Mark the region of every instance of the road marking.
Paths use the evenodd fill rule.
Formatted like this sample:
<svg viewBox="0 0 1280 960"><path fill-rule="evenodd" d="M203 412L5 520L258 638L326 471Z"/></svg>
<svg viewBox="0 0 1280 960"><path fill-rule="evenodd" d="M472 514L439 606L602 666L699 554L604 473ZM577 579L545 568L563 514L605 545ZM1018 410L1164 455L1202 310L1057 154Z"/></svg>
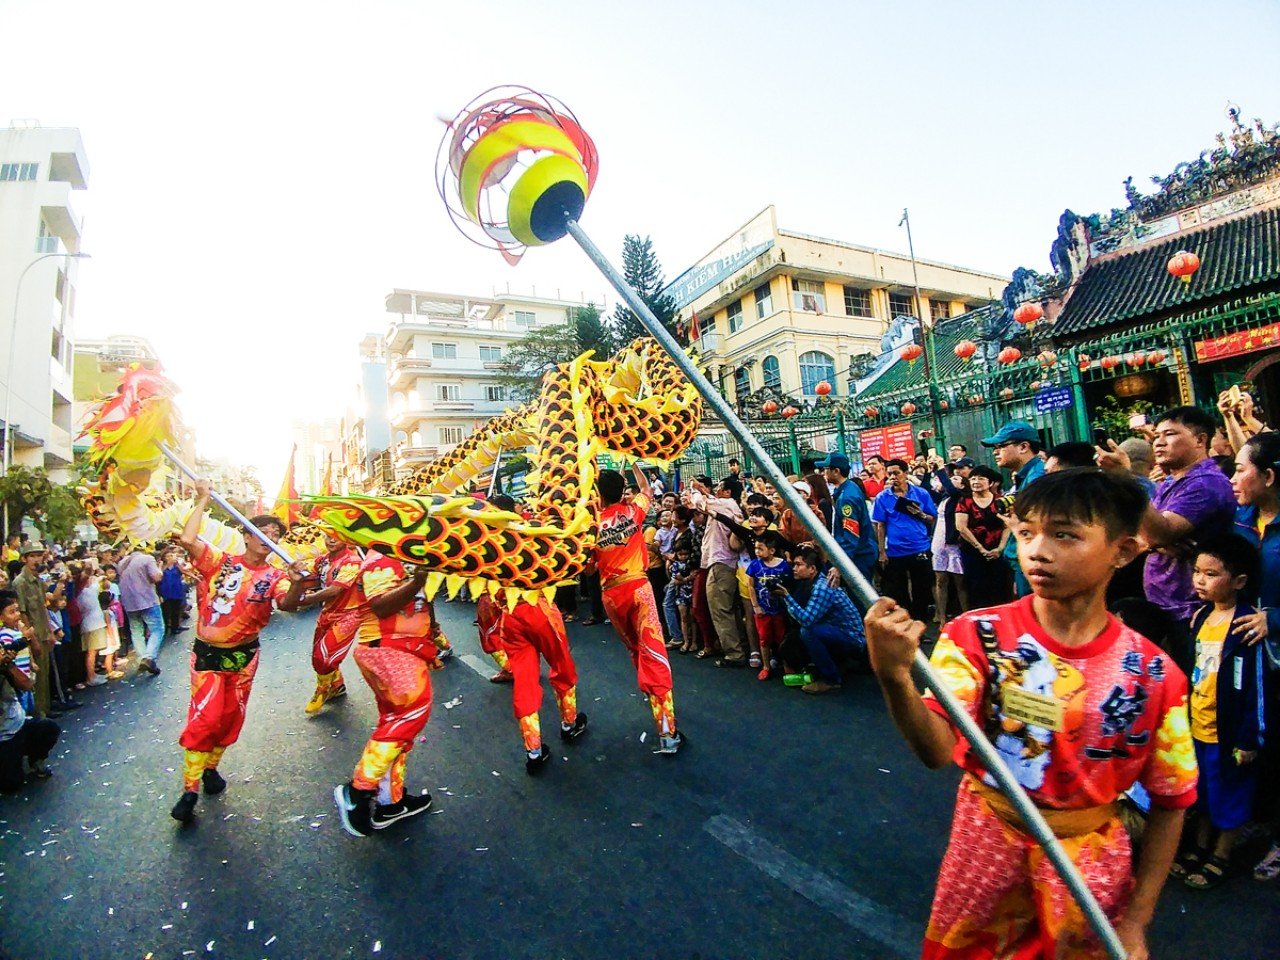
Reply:
<svg viewBox="0 0 1280 960"><path fill-rule="evenodd" d="M495 670L495 666L492 660L485 660L473 654L462 654L455 657L486 680L488 680Z"/></svg>
<svg viewBox="0 0 1280 960"><path fill-rule="evenodd" d="M918 927L760 837L751 828L728 816L716 815L703 824L703 829L766 874L881 944L894 956L906 959L918 956L921 933Z"/></svg>

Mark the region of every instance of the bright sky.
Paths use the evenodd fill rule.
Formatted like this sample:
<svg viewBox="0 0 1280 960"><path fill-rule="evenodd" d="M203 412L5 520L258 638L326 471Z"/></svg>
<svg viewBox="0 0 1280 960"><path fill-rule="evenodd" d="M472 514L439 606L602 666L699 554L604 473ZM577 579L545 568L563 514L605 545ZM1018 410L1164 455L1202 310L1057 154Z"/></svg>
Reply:
<svg viewBox="0 0 1280 960"><path fill-rule="evenodd" d="M134 334L149 337L183 392L180 403L205 455L255 464L268 494L276 489L289 448L291 420L340 415L357 379L357 345L365 331L386 331L383 297L394 286L488 295L497 290L601 299L607 284L570 240L530 252L516 269L455 233L434 190L433 164L445 117L492 84L519 83L556 95L572 108L600 148L601 172L582 225L616 261L624 233L649 234L671 280L762 207L774 202L784 228L905 251L900 209L909 205L918 256L1007 273L1020 264L1042 270L1063 208L1085 213L1123 204L1122 180L1132 174L1140 189L1213 144L1228 99L1270 124L1280 119L1280 6L1272 0L1126 2L1073 4L723 0L716 2L424 2L420 0L182 3L0 0L0 123L23 117L81 129L91 168L90 188L74 200L86 220L78 322L80 335Z"/></svg>

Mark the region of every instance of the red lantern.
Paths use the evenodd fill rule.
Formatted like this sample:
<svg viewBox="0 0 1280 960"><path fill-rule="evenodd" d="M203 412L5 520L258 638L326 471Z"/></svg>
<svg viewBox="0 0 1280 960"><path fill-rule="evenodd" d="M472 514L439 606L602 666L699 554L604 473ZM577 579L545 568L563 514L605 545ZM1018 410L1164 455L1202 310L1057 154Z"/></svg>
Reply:
<svg viewBox="0 0 1280 960"><path fill-rule="evenodd" d="M791 405L788 405L782 409L781 414L784 418L791 418L797 415L800 411L795 407Z"/></svg>
<svg viewBox="0 0 1280 960"><path fill-rule="evenodd" d="M1005 400L1009 400L1013 398L1014 392L1012 388L1007 387L1000 390L1000 397Z"/></svg>
<svg viewBox="0 0 1280 960"><path fill-rule="evenodd" d="M1032 392L1035 392L1041 389L1044 384L1041 380L1035 380L1030 383L1029 387Z"/></svg>
<svg viewBox="0 0 1280 960"><path fill-rule="evenodd" d="M901 356L909 362L912 366L923 354L923 349L919 344L911 343L906 346L902 351Z"/></svg>
<svg viewBox="0 0 1280 960"><path fill-rule="evenodd" d="M1037 357L1038 361L1043 368L1049 368L1056 364L1057 360L1056 354L1050 350L1044 350Z"/></svg>
<svg viewBox="0 0 1280 960"><path fill-rule="evenodd" d="M815 385L815 393L820 396L828 396L832 391L832 386L828 381L824 380Z"/></svg>
<svg viewBox="0 0 1280 960"><path fill-rule="evenodd" d="M973 394L968 399L971 406L975 406L980 404L983 399L981 395Z"/></svg>
<svg viewBox="0 0 1280 960"><path fill-rule="evenodd" d="M941 412L945 412L949 410L949 402L944 399L939 401L938 407Z"/></svg>
<svg viewBox="0 0 1280 960"><path fill-rule="evenodd" d="M1021 351L1015 347L1007 346L999 352L997 359L1000 364L1007 365L1017 362L1022 356Z"/></svg>
<svg viewBox="0 0 1280 960"><path fill-rule="evenodd" d="M908 400L907 402L903 403L900 409L903 416L910 417L916 412L917 408L915 404Z"/></svg>
<svg viewBox="0 0 1280 960"><path fill-rule="evenodd" d="M778 403L772 400L767 400L762 406L762 412L766 415L773 415L778 411L779 407Z"/></svg>
<svg viewBox="0 0 1280 960"><path fill-rule="evenodd" d="M1105 370L1109 371L1114 369L1121 362L1119 357L1112 356L1104 356L1100 362L1100 366Z"/></svg>
<svg viewBox="0 0 1280 960"><path fill-rule="evenodd" d="M1169 273L1178 278L1185 284L1189 284L1193 274L1200 268L1200 259L1197 254L1189 251L1179 251L1168 261L1167 268Z"/></svg>
<svg viewBox="0 0 1280 960"><path fill-rule="evenodd" d="M973 341L965 339L960 341L953 349L955 356L965 363L970 362L977 350L977 346Z"/></svg>
<svg viewBox="0 0 1280 960"><path fill-rule="evenodd" d="M1147 359L1146 355L1141 352L1136 352L1129 355L1126 359L1126 361L1130 367L1137 368L1143 366Z"/></svg>
<svg viewBox="0 0 1280 960"><path fill-rule="evenodd" d="M1088 370L1091 364L1091 358L1085 354L1079 354L1077 358L1078 367L1081 372Z"/></svg>
<svg viewBox="0 0 1280 960"><path fill-rule="evenodd" d="M865 416L869 419L875 419L879 414L879 409L873 406L869 406L864 410Z"/></svg>
<svg viewBox="0 0 1280 960"><path fill-rule="evenodd" d="M1162 365L1167 355L1161 350L1154 350L1147 354L1147 363L1152 366Z"/></svg>
<svg viewBox="0 0 1280 960"><path fill-rule="evenodd" d="M1030 326L1039 320L1044 316L1044 311L1040 304L1035 302L1026 302L1019 306L1014 312L1014 317L1015 321L1024 326Z"/></svg>

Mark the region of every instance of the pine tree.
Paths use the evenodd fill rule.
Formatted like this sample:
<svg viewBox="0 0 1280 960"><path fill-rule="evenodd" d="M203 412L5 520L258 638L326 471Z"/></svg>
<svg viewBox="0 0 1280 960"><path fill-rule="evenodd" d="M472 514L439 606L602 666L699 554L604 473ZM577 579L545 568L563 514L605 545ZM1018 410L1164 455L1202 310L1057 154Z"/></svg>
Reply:
<svg viewBox="0 0 1280 960"><path fill-rule="evenodd" d="M610 329L599 308L593 303L588 303L585 307L575 308L570 311L570 320L575 332L579 354L591 350L595 350L595 359L600 360L607 359L614 351L614 345Z"/></svg>
<svg viewBox="0 0 1280 960"><path fill-rule="evenodd" d="M675 334L676 309L671 298L660 295L665 283L661 264L653 250L651 238L628 235L624 238L622 258L625 279L667 330ZM646 336L647 332L637 316L624 304L619 304L615 309L612 322L614 343L623 347L637 337Z"/></svg>

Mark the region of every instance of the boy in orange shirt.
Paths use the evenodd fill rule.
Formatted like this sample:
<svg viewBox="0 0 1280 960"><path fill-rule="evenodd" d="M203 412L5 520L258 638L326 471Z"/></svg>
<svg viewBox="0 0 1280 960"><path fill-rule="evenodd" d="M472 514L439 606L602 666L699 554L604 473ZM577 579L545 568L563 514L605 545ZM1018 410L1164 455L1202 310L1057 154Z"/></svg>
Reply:
<svg viewBox="0 0 1280 960"><path fill-rule="evenodd" d="M675 754L684 742L684 735L677 731L673 700L672 677L656 602L647 574L648 551L643 532L645 518L652 501L648 479L638 465L634 468L635 482L640 491L623 503L626 483L621 473L611 470L601 470L597 483L600 506L595 562L601 582L603 606L629 652L636 668L639 687L648 697L659 734L658 754Z"/></svg>
<svg viewBox="0 0 1280 960"><path fill-rule="evenodd" d="M930 658L936 671L987 735L1049 824L1112 922L1131 960L1148 958L1145 934L1177 848L1185 810L1196 798L1196 764L1188 726L1186 678L1162 650L1106 613L1105 591L1113 573L1138 554L1137 527L1148 497L1135 481L1084 467L1048 475L1018 494L1011 523L1020 564L1033 593L1015 602L966 614L946 625ZM998 957L1105 958L1107 954L1045 854L931 694L920 695L912 679L911 664L925 626L890 599L880 599L866 615L869 653L892 717L913 751L932 769L953 760L964 770L922 954L925 960L980 960ZM1129 838L1117 815L1119 795L1140 781L1153 801L1140 857L1134 873Z"/></svg>

